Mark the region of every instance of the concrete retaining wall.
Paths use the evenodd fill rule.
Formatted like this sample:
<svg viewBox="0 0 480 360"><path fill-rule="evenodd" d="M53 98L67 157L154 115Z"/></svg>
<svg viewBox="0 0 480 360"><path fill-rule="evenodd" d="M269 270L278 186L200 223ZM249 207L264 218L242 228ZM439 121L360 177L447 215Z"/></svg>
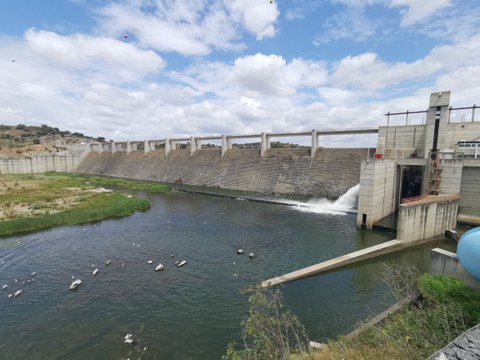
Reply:
<svg viewBox="0 0 480 360"><path fill-rule="evenodd" d="M460 193L461 189L462 172L463 164L462 160L456 160L442 159L441 162L442 171L441 178L441 182L439 186L439 190L441 194L456 194Z"/></svg>
<svg viewBox="0 0 480 360"><path fill-rule="evenodd" d="M366 158L368 149L325 149L319 148L312 159L310 149L269 149L262 158L259 149L231 149L222 156L220 149L207 149L197 150L192 156L187 148L172 150L167 157L162 150L151 151L146 154L142 151L106 153L91 152L82 162L76 170L81 173L159 181L167 183L181 182L185 184L255 192L337 198L359 182L361 160Z"/></svg>
<svg viewBox="0 0 480 360"><path fill-rule="evenodd" d="M359 195L357 225L365 224L368 229L371 229L374 223L396 211L396 196L398 191L396 183L396 177L397 167L395 161L384 159L375 159L374 161L368 162L364 161L361 165L361 175L362 181L360 185L360 191ZM368 216L364 224L364 221L363 216Z"/></svg>
<svg viewBox="0 0 480 360"><path fill-rule="evenodd" d="M444 235L445 231L451 229L455 228L458 209L458 199L448 200L428 203L410 204L401 204L398 208L397 239L403 241L413 241L431 238Z"/></svg>
<svg viewBox="0 0 480 360"><path fill-rule="evenodd" d="M479 209L480 203L480 167L470 167L464 166L463 169L461 179L461 196L459 204L459 213L463 216L467 216L480 217L480 213Z"/></svg>
<svg viewBox="0 0 480 360"><path fill-rule="evenodd" d="M429 272L433 274L446 275L451 276L463 281L473 287L479 289L480 287L480 282L471 276L465 269L460 262L456 254L446 250L439 248L435 248L431 250L431 260L430 265Z"/></svg>
<svg viewBox="0 0 480 360"><path fill-rule="evenodd" d="M379 145L378 147L378 151L384 154L388 158L409 158L413 152L418 157L424 157L424 148L426 125L413 125L411 126L394 126L384 127L386 126L379 127L378 140ZM383 149L380 149L380 144L383 144Z"/></svg>
<svg viewBox="0 0 480 360"><path fill-rule="evenodd" d="M70 172L75 170L81 160L81 155L51 155L34 156L23 158L0 158L0 174L21 174L42 173L51 171L64 172Z"/></svg>

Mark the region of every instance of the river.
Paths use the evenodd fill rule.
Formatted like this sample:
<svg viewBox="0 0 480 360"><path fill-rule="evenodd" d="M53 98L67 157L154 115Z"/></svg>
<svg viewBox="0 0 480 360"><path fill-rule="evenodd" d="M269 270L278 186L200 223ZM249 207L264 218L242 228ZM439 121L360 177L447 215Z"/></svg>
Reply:
<svg viewBox="0 0 480 360"><path fill-rule="evenodd" d="M390 239L391 235L355 229L356 214L324 207L324 201L292 206L284 206L175 191L166 195L142 194L152 203L149 211L136 213L129 217L86 225L62 227L36 233L0 239L0 285L8 285L0 294L0 359L123 359L130 358L179 360L192 359L205 360L220 359L228 343L239 339L241 322L248 314L248 295L241 290L262 280ZM304 324L311 339L321 341L352 330L359 321L370 318L395 302L380 279L383 263L393 258L402 263L416 265L423 271L429 267L429 246L420 248L348 268L286 284L282 288L285 302ZM74 278L82 279L82 285L75 291L67 290ZM239 248L255 253L255 258L236 254ZM134 344L123 343L126 334L133 334ZM166 268L156 273L153 268L161 262ZM21 288L22 294L14 298L7 295ZM187 260L186 266L176 267L175 261ZM94 268L99 268L98 276L91 275Z"/></svg>

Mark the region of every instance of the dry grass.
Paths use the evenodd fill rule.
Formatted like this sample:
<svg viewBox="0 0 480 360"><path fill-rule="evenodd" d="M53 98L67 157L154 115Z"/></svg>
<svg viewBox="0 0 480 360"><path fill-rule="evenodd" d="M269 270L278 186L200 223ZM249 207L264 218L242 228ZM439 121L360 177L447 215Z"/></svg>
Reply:
<svg viewBox="0 0 480 360"><path fill-rule="evenodd" d="M39 175L0 175L0 236L6 236L24 232L28 232L51 228L56 226L80 224L111 218L126 216L136 211L149 209L149 202L145 199L134 196L127 195L120 191L113 191L97 186L91 177L60 173L50 173ZM111 185L118 188L116 179L101 179L103 187ZM123 189L136 184L125 183ZM140 184L148 192L148 184ZM157 187L151 185L154 191L160 191ZM169 191L164 185L162 191Z"/></svg>
<svg viewBox="0 0 480 360"><path fill-rule="evenodd" d="M0 221L4 220L8 220L20 217L27 217L52 214L70 209L95 196L93 192L94 188L89 188L80 183L76 180L63 177L47 177L42 175L32 176L0 175ZM66 186L69 184L73 186Z"/></svg>

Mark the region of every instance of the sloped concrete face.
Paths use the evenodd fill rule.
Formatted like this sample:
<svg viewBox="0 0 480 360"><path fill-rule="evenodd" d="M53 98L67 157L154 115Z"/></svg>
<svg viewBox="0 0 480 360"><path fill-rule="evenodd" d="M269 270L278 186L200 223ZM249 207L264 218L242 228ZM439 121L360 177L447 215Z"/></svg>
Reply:
<svg viewBox="0 0 480 360"><path fill-rule="evenodd" d="M441 236L443 236L446 230L455 228L458 211L458 199L416 204L403 204L399 205L397 237L397 240L409 242Z"/></svg>
<svg viewBox="0 0 480 360"><path fill-rule="evenodd" d="M367 157L367 149L355 148L357 149L318 149L312 159L310 149L269 149L262 157L259 149L231 149L222 155L221 149L207 149L197 150L192 156L188 149L171 150L167 157L163 151L150 151L146 154L142 151L107 153L91 152L76 170L81 173L159 181L167 183L181 182L185 184L255 192L260 193L298 195L335 199L360 182L360 162Z"/></svg>

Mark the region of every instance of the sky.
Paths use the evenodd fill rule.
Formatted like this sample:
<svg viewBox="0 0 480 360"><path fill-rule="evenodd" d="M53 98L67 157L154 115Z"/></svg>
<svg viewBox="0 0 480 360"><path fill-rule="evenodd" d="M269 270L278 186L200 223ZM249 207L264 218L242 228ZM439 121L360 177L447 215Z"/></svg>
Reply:
<svg viewBox="0 0 480 360"><path fill-rule="evenodd" d="M46 125L95 137L101 136L116 141L219 135L361 128L373 128L386 124L385 113L428 109L429 93L451 90L451 105L458 107L480 104L480 2L476 0L108 0L2 0L0 11L0 124ZM352 146L374 140L361 136L320 138L320 146Z"/></svg>

